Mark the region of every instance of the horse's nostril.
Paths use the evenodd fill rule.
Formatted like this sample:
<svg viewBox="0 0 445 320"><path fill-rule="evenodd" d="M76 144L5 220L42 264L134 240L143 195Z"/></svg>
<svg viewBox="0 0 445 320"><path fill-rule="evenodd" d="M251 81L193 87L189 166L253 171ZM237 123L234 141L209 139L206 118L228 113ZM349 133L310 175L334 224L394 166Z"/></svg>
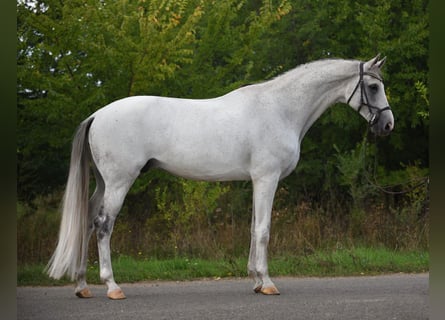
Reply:
<svg viewBox="0 0 445 320"><path fill-rule="evenodd" d="M385 127L385 129L384 127L385 131L389 132L390 131L393 129L393 124L390 122L388 122Z"/></svg>

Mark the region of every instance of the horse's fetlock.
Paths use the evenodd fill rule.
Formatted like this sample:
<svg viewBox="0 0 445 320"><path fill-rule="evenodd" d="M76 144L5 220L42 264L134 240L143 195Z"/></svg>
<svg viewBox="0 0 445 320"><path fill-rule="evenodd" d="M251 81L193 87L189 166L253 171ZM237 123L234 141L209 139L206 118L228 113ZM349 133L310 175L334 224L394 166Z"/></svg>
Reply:
<svg viewBox="0 0 445 320"><path fill-rule="evenodd" d="M101 281L105 283L106 282L110 279L113 278L113 275L111 271L109 270L101 270L100 273L100 277Z"/></svg>

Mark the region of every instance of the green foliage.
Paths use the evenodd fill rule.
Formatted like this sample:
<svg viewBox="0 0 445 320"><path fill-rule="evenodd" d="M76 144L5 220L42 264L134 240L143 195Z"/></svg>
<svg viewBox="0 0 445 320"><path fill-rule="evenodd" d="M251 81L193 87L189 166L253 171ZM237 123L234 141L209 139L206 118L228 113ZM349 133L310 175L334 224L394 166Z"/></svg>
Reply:
<svg viewBox="0 0 445 320"><path fill-rule="evenodd" d="M174 255L177 256L179 252L188 251L186 247L191 247L191 242L193 242L193 235L200 231L199 228L204 227L208 227L210 231L212 227L211 220L218 207L218 200L228 191L228 187L224 187L219 183L214 183L191 181L179 179L180 191L182 195L181 197L176 196L167 188L156 187L157 210L157 214L161 216L171 231L168 237L174 249Z"/></svg>
<svg viewBox="0 0 445 320"><path fill-rule="evenodd" d="M177 96L196 98L208 98L224 94L247 83L263 80L264 76L253 75L261 68L262 56L258 57L257 51L262 49L265 40L273 25L291 11L290 1L282 0L275 4L270 1L254 2L243 0L230 0L228 1L206 1L205 13L196 31L199 41L195 42L193 63L177 71L176 76L171 79L163 94L169 95L173 90Z"/></svg>
<svg viewBox="0 0 445 320"><path fill-rule="evenodd" d="M354 208L363 208L364 201L366 197L373 197L372 191L373 187L365 180L364 175L366 171L365 163L366 157L369 157L371 148L366 148L366 140L363 140L362 143L358 144L356 148L351 150L347 153L340 153L340 151L336 145L333 145L337 152L337 167L340 173L340 177L339 181L341 185L348 187Z"/></svg>
<svg viewBox="0 0 445 320"><path fill-rule="evenodd" d="M420 81L416 81L415 86L416 90L425 104L425 107L421 110L416 113L421 117L421 118L425 120L429 119L429 112L428 108L430 104L429 101L428 94L428 90L424 83Z"/></svg>
<svg viewBox="0 0 445 320"><path fill-rule="evenodd" d="M17 87L19 128L18 146L20 198L29 199L41 192L48 192L64 183L68 163L71 139L76 126L92 112L117 99L136 94L155 94L159 83L173 75L183 64L191 62L193 54L192 45L195 40L195 28L202 14L201 1L190 8L187 1L120 1L114 2L80 1L61 2L56 0L36 1L36 6L32 7L26 2L18 4L18 83Z"/></svg>

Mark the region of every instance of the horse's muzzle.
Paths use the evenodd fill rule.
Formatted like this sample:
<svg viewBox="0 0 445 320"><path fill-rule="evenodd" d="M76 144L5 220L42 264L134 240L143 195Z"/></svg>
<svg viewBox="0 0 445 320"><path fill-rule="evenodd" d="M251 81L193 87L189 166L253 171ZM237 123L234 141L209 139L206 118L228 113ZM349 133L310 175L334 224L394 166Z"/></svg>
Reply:
<svg viewBox="0 0 445 320"><path fill-rule="evenodd" d="M381 136L386 136L390 134L394 128L394 119L391 111L387 111L387 112L382 113L378 121L372 125L371 126L371 131L375 134Z"/></svg>

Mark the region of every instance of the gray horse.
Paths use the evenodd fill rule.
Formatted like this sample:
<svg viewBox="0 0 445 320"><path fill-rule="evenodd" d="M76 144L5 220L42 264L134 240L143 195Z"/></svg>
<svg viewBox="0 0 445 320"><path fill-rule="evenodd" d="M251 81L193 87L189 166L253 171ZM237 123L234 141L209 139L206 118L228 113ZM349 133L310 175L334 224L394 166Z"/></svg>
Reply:
<svg viewBox="0 0 445 320"><path fill-rule="evenodd" d="M124 299L125 295L114 280L110 256L110 240L115 220L130 187L143 169L160 168L178 176L207 181L249 180L253 182L253 212L251 230L251 242L248 266L249 275L255 280L254 291L266 294L280 294L268 274L267 254L273 201L278 182L294 170L299 159L301 142L306 132L327 108L336 103L347 103L369 122L371 130L377 135L388 135L394 127L394 119L386 98L380 70L385 61L378 56L367 62L334 59L322 60L302 65L269 81L240 88L220 97L212 99L199 100L146 96L135 96L116 101L98 110L80 124L73 142L69 175L64 198L62 219L57 247L46 269L51 277L59 278L66 274L77 281L76 296L91 297L86 281L88 241L96 229L100 262L100 276L107 286L109 299ZM88 201L89 169L90 161L96 178L96 191Z"/></svg>

